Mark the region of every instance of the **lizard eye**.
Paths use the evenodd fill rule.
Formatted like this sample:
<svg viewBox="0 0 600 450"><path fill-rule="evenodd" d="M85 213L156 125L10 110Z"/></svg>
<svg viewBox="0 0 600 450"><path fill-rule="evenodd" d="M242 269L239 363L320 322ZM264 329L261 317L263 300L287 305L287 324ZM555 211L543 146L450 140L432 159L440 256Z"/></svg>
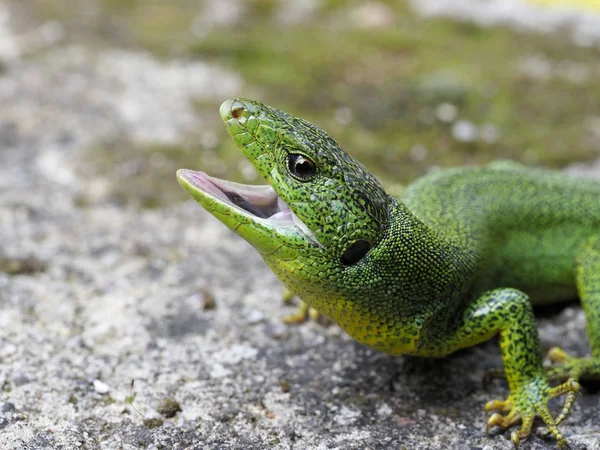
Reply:
<svg viewBox="0 0 600 450"><path fill-rule="evenodd" d="M298 154L290 154L288 160L288 164L290 172L292 175L301 180L307 180L316 174L316 164L311 160L302 155Z"/></svg>
<svg viewBox="0 0 600 450"><path fill-rule="evenodd" d="M344 252L341 257L342 264L347 266L355 264L363 258L370 249L371 245L369 241L363 240L358 240L351 244Z"/></svg>

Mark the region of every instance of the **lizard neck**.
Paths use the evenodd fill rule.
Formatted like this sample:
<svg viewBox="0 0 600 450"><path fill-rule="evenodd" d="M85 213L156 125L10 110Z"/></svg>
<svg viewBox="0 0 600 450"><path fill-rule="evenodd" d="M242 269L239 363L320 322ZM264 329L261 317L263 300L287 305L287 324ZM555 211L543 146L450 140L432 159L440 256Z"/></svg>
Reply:
<svg viewBox="0 0 600 450"><path fill-rule="evenodd" d="M476 255L458 243L452 241L431 229L421 221L399 200L391 199L389 221L384 232L384 236L373 251L364 273L358 275L373 280L373 284L366 289L348 291L348 295L355 295L358 302L362 298L370 311L377 311L380 318L387 320L400 314L405 317L424 319L434 314L441 306L445 308L467 290L476 266Z"/></svg>
<svg viewBox="0 0 600 450"><path fill-rule="evenodd" d="M441 327L439 312L444 310L446 318L461 306L461 297L468 288L475 265L474 256L456 243L450 241L429 228L414 215L398 200L390 197L388 220L382 231L382 237L374 248L356 265L330 272L329 276L314 283L308 283L280 274L280 278L309 305L328 316L341 326L355 339L376 349L390 353L416 353L419 340L424 332L431 329L429 325L432 320Z"/></svg>

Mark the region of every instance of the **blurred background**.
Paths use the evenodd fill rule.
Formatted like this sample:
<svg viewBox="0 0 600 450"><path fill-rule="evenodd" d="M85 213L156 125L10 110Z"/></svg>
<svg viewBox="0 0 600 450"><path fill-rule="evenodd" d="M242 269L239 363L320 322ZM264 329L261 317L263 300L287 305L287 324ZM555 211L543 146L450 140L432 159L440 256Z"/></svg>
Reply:
<svg viewBox="0 0 600 450"><path fill-rule="evenodd" d="M217 113L220 102L233 95L254 98L307 119L322 127L376 174L392 190L435 167L483 163L498 158L518 160L526 164L560 168L574 161L592 161L600 156L600 0L415 0L411 1L293 0L0 0L0 148L11 145L11 135L30 132L44 152L35 151L35 166L47 175L76 190L81 206L107 201L153 208L186 198L173 177L177 167L200 168L216 176L253 182L256 176L224 131Z"/></svg>

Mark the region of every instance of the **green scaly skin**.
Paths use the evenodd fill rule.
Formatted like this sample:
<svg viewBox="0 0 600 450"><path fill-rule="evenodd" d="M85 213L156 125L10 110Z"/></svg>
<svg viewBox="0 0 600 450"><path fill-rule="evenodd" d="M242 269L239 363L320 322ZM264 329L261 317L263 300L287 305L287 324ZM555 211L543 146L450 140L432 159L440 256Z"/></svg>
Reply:
<svg viewBox="0 0 600 450"><path fill-rule="evenodd" d="M510 390L508 399L487 402L486 410L501 410L490 417L487 425L508 428L522 421L521 428L510 435L515 446L529 435L535 415L540 416L561 447L568 445L557 426L568 414L579 389L579 377L600 377L600 182L571 178L559 173L525 168L513 163L496 163L486 167L448 170L428 175L407 187L401 200L388 196L377 180L323 131L308 122L255 101L236 99L226 101L219 110L231 137L270 186L257 193L246 186L212 178L200 172L178 170L179 183L203 207L255 247L284 284L310 306L334 320L358 341L385 353L440 357L499 335L502 358ZM551 360L563 363L546 373L531 304L554 302L579 296L585 310L592 357L574 359L558 348L550 351ZM563 411L554 419L546 407L548 399L567 394ZM313 171L298 173L294 162L299 155L313 162ZM369 249L348 261L347 249L359 240ZM297 217L294 221L284 207L275 207L279 196ZM549 379L570 378L564 383L552 388ZM280 211L288 220L268 218ZM236 201L227 197L236 192Z"/></svg>

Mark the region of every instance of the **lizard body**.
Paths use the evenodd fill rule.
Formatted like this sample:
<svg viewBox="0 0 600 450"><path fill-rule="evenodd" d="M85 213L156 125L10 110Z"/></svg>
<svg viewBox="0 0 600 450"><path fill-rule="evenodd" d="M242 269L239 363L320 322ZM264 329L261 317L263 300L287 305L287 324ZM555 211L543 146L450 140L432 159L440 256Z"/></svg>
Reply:
<svg viewBox="0 0 600 450"><path fill-rule="evenodd" d="M489 166L446 170L423 177L406 189L402 201L411 212L429 228L450 239L458 239L462 248L471 248L483 259L478 265L483 271L474 276L476 293L499 286L510 286L525 291L534 305L577 298L573 264L588 239L600 232L600 183L595 180L576 178L560 173L514 165L508 168L493 163Z"/></svg>
<svg viewBox="0 0 600 450"><path fill-rule="evenodd" d="M223 103L220 112L230 135L270 186L249 186L210 177L202 172L178 170L178 181L189 194L223 223L254 246L286 286L310 306L331 318L360 342L387 353L439 357L499 335L501 351L510 391L508 399L488 401L485 409L505 411L506 415L492 414L487 425L508 428L522 420L521 428L510 435L515 446L529 435L535 415L540 416L561 447L567 445L557 426L568 414L579 388L578 379L582 376L600 377L600 182L578 179L558 173L528 168L512 163L496 163L486 167L453 169L427 175L406 188L400 200L388 195L376 179L322 130L308 122L255 101L234 98ZM548 303L578 296L586 313L592 358L574 358L555 348L549 357L564 364L545 372L531 303ZM567 394L562 412L554 419L545 405L549 398ZM569 378L565 383L552 387L549 379Z"/></svg>

